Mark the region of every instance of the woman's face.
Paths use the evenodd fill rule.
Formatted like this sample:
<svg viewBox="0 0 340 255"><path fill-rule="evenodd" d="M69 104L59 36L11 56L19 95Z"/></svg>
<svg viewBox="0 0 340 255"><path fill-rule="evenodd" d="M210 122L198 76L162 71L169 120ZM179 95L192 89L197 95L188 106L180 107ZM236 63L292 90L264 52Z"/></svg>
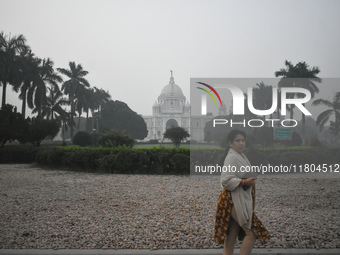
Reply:
<svg viewBox="0 0 340 255"><path fill-rule="evenodd" d="M241 152L242 154L245 148L245 144L246 144L244 136L239 134L240 135L237 135L232 143L229 143L230 147L234 149L237 152L241 154Z"/></svg>

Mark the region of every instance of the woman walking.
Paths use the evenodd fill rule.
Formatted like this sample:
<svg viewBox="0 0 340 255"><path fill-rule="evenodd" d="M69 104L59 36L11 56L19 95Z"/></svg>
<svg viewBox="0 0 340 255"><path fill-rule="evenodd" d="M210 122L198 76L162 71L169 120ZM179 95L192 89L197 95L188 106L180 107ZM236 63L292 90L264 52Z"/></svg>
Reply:
<svg viewBox="0 0 340 255"><path fill-rule="evenodd" d="M216 216L214 241L220 244L224 244L223 255L233 255L237 236L243 241L240 251L240 255L247 255L251 253L257 237L264 243L268 241L270 237L269 233L256 216L254 212L255 194L255 182L256 178L247 175L243 168L252 166L244 153L246 135L244 131L238 130L232 130L228 135L227 139L230 146L224 161L224 165L229 169L236 169L236 172L222 172L221 177L221 185L223 189L219 197L218 202Z"/></svg>

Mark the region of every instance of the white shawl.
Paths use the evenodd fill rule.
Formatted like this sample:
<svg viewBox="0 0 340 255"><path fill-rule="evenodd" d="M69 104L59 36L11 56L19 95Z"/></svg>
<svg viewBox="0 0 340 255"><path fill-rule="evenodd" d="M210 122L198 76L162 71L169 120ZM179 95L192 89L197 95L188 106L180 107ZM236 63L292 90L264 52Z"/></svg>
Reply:
<svg viewBox="0 0 340 255"><path fill-rule="evenodd" d="M225 159L224 164L228 169L234 167L236 170L236 172L228 171L230 172L222 172L221 177L221 186L227 190L231 192L232 199L240 226L244 226L250 229L251 227L252 211L253 209L251 192L251 188L249 188L245 191L241 186L239 186L241 179L245 177L246 173L240 171L241 166L251 166L249 161L244 154L240 154L233 149L231 147Z"/></svg>

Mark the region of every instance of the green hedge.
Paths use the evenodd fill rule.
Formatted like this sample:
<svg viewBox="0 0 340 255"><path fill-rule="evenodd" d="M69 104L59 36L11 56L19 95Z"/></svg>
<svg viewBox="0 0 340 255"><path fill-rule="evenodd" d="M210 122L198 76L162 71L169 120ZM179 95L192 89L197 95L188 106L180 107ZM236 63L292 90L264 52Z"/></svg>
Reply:
<svg viewBox="0 0 340 255"><path fill-rule="evenodd" d="M110 148L83 148L72 146L68 147L58 147L47 149L41 148L37 154L36 159L37 164L60 168L64 168L72 170L79 170L93 172L97 172L121 174L188 174L189 171L188 167L190 163L190 149L158 148L130 148L126 147Z"/></svg>
<svg viewBox="0 0 340 255"><path fill-rule="evenodd" d="M203 165L217 164L219 160L224 153L224 149L200 148L191 149L187 148L166 148L162 147L144 148L130 148L126 147L112 148L94 148L73 146L63 147L38 147L12 145L0 149L0 163L35 163L54 168L60 168L78 171L99 172L121 174L190 174L190 164ZM340 163L340 147L327 147L317 148L296 147L294 148L262 149L249 149L246 153L252 165L269 164L274 165L307 164L329 164Z"/></svg>
<svg viewBox="0 0 340 255"><path fill-rule="evenodd" d="M8 145L0 149L0 164L13 163L34 163L38 152L38 148L28 145Z"/></svg>
<svg viewBox="0 0 340 255"><path fill-rule="evenodd" d="M265 149L260 150L258 149L252 149L247 151L246 153L249 160L253 165L270 164L274 166L284 165L289 166L290 164L294 164L298 165L303 164L329 164L340 163L340 147L324 147L320 148L306 147L293 147L291 148Z"/></svg>

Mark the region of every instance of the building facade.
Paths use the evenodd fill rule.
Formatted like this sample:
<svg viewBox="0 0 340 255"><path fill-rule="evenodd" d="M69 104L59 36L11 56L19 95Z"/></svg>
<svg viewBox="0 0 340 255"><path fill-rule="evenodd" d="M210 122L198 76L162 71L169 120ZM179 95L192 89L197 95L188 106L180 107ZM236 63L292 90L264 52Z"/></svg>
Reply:
<svg viewBox="0 0 340 255"><path fill-rule="evenodd" d="M190 136L189 140L194 140L198 142L204 142L204 130L205 124L213 118L212 114L208 114L207 116L191 116L191 107L183 93L181 88L175 83L172 71L169 83L162 89L161 93L152 107L152 116L143 116L148 130L148 136L144 140L163 140L163 135L168 128L180 126L189 132ZM222 107L219 111L225 111Z"/></svg>

